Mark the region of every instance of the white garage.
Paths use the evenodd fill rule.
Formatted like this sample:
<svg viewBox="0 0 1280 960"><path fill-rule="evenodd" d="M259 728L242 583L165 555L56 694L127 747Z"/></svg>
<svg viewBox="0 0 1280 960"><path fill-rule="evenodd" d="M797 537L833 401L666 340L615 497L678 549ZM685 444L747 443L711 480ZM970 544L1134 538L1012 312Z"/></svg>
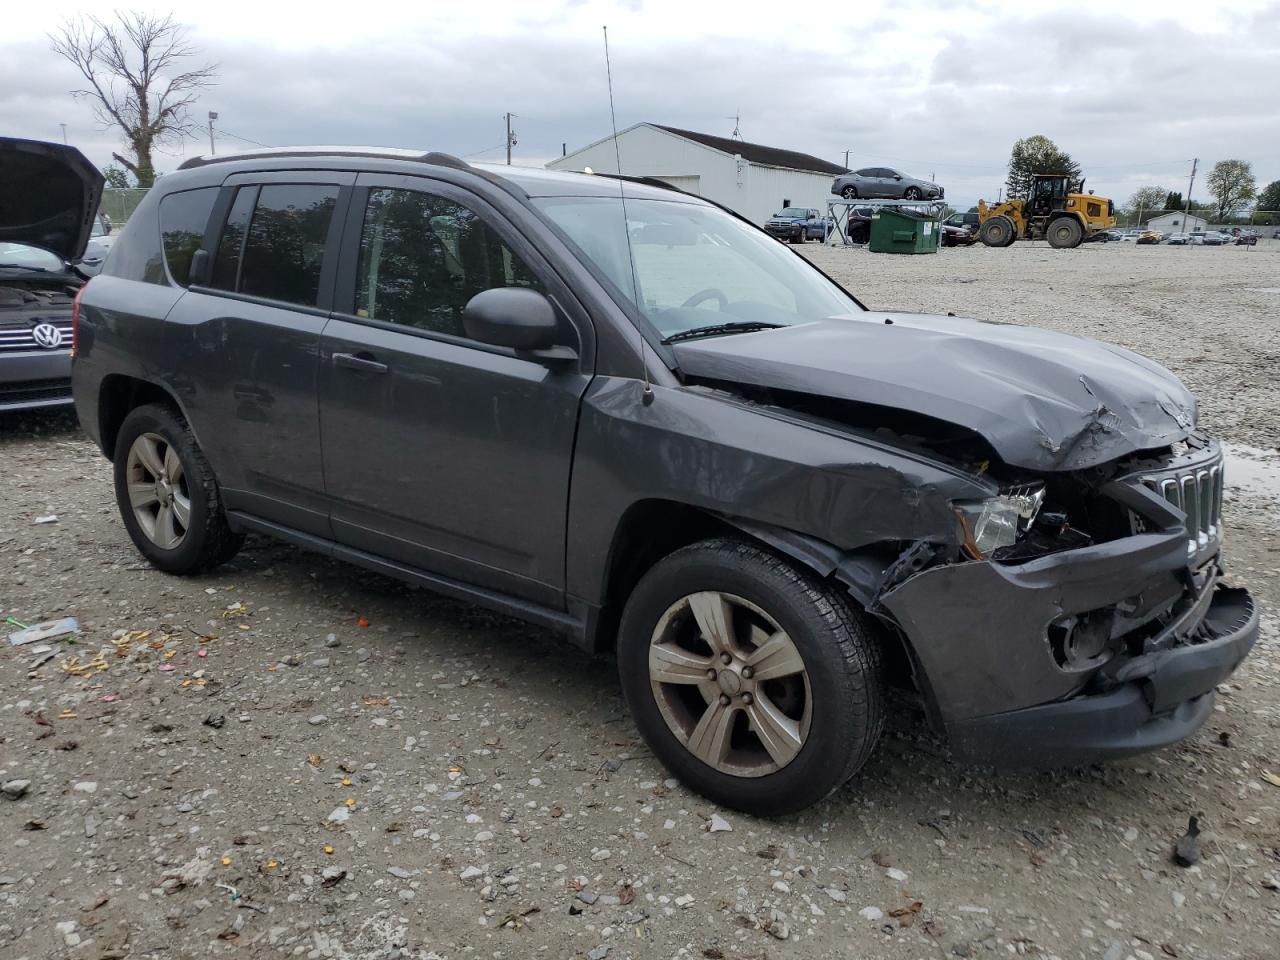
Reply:
<svg viewBox="0 0 1280 960"><path fill-rule="evenodd" d="M640 123L619 132L617 150L621 157L622 174L630 176L658 178L679 188L726 206L759 225L787 204L824 210L833 177L847 171L844 167L807 154L650 123ZM581 170L587 167L598 173L618 173L613 137L607 137L546 164L552 170Z"/></svg>

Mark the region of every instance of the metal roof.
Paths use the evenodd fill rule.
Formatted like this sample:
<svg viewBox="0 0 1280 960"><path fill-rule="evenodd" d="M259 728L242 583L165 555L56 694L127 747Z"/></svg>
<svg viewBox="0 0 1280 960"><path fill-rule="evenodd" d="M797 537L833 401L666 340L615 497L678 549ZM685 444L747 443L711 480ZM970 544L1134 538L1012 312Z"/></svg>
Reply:
<svg viewBox="0 0 1280 960"><path fill-rule="evenodd" d="M845 167L805 153L777 148L658 124L650 124L655 127L677 136L688 139L732 155L740 155L749 161L770 166L835 175L839 175L848 172Z"/></svg>

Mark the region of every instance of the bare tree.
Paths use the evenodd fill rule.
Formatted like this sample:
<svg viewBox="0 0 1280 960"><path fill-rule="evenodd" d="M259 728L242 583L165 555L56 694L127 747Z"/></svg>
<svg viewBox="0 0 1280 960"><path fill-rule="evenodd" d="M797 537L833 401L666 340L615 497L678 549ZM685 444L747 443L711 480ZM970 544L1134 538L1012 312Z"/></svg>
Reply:
<svg viewBox="0 0 1280 960"><path fill-rule="evenodd" d="M192 133L189 109L201 90L216 82L216 64L187 70L188 60L199 52L188 40L186 28L170 16L124 11L111 24L93 15L67 21L58 33L50 35L54 50L78 68L88 87L72 91L73 96L91 99L97 119L107 127L121 130L132 158L113 152L113 158L132 173L139 186L152 186L155 178L152 149Z"/></svg>

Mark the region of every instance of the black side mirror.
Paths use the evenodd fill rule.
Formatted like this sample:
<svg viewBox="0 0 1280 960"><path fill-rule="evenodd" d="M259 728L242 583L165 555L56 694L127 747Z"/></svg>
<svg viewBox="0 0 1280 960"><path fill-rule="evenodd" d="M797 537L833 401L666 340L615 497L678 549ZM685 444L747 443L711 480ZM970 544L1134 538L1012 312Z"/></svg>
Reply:
<svg viewBox="0 0 1280 960"><path fill-rule="evenodd" d="M485 343L514 349L517 353L545 362L561 362L576 359L577 353L572 347L557 343L561 328L555 308L546 296L530 288L518 287L500 287L483 291L473 296L463 309L463 323L466 334L473 339Z"/></svg>
<svg viewBox="0 0 1280 960"><path fill-rule="evenodd" d="M188 284L199 286L207 285L211 277L211 256L207 250L201 249L193 253L188 272Z"/></svg>

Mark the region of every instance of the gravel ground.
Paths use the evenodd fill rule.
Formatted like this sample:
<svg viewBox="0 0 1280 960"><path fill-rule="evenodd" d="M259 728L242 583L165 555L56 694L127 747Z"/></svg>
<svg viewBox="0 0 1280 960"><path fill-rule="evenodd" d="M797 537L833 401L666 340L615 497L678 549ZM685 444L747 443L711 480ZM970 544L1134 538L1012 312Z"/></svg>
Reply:
<svg viewBox="0 0 1280 960"><path fill-rule="evenodd" d="M862 773L831 800L797 816L769 822L715 809L677 784L650 758L625 712L609 659L588 660L547 633L280 545L253 538L235 562L199 579L172 579L143 565L118 522L106 464L65 415L0 417L0 465L9 491L0 519L0 611L26 622L74 614L85 632L42 665L32 647L0 649L0 955L8 958L185 956L438 957L942 958L1017 955L1070 958L1275 958L1280 934L1280 791L1262 773L1280 773L1280 628L1268 614L1260 647L1228 686L1209 725L1187 743L1155 755L1080 772L1002 776L957 765L909 706L896 706L882 746ZM1037 245L943 251L938 257L892 257L812 246L804 251L880 308L922 309L1044 325L1113 339L1165 361L1202 395L1205 425L1249 449L1251 486L1233 489L1229 510L1231 572L1271 610L1280 608L1280 509L1269 495L1280 422L1274 323L1280 267L1280 250L1089 247L1059 253ZM1202 860L1187 870L1170 861L1191 814L1200 815Z"/></svg>

